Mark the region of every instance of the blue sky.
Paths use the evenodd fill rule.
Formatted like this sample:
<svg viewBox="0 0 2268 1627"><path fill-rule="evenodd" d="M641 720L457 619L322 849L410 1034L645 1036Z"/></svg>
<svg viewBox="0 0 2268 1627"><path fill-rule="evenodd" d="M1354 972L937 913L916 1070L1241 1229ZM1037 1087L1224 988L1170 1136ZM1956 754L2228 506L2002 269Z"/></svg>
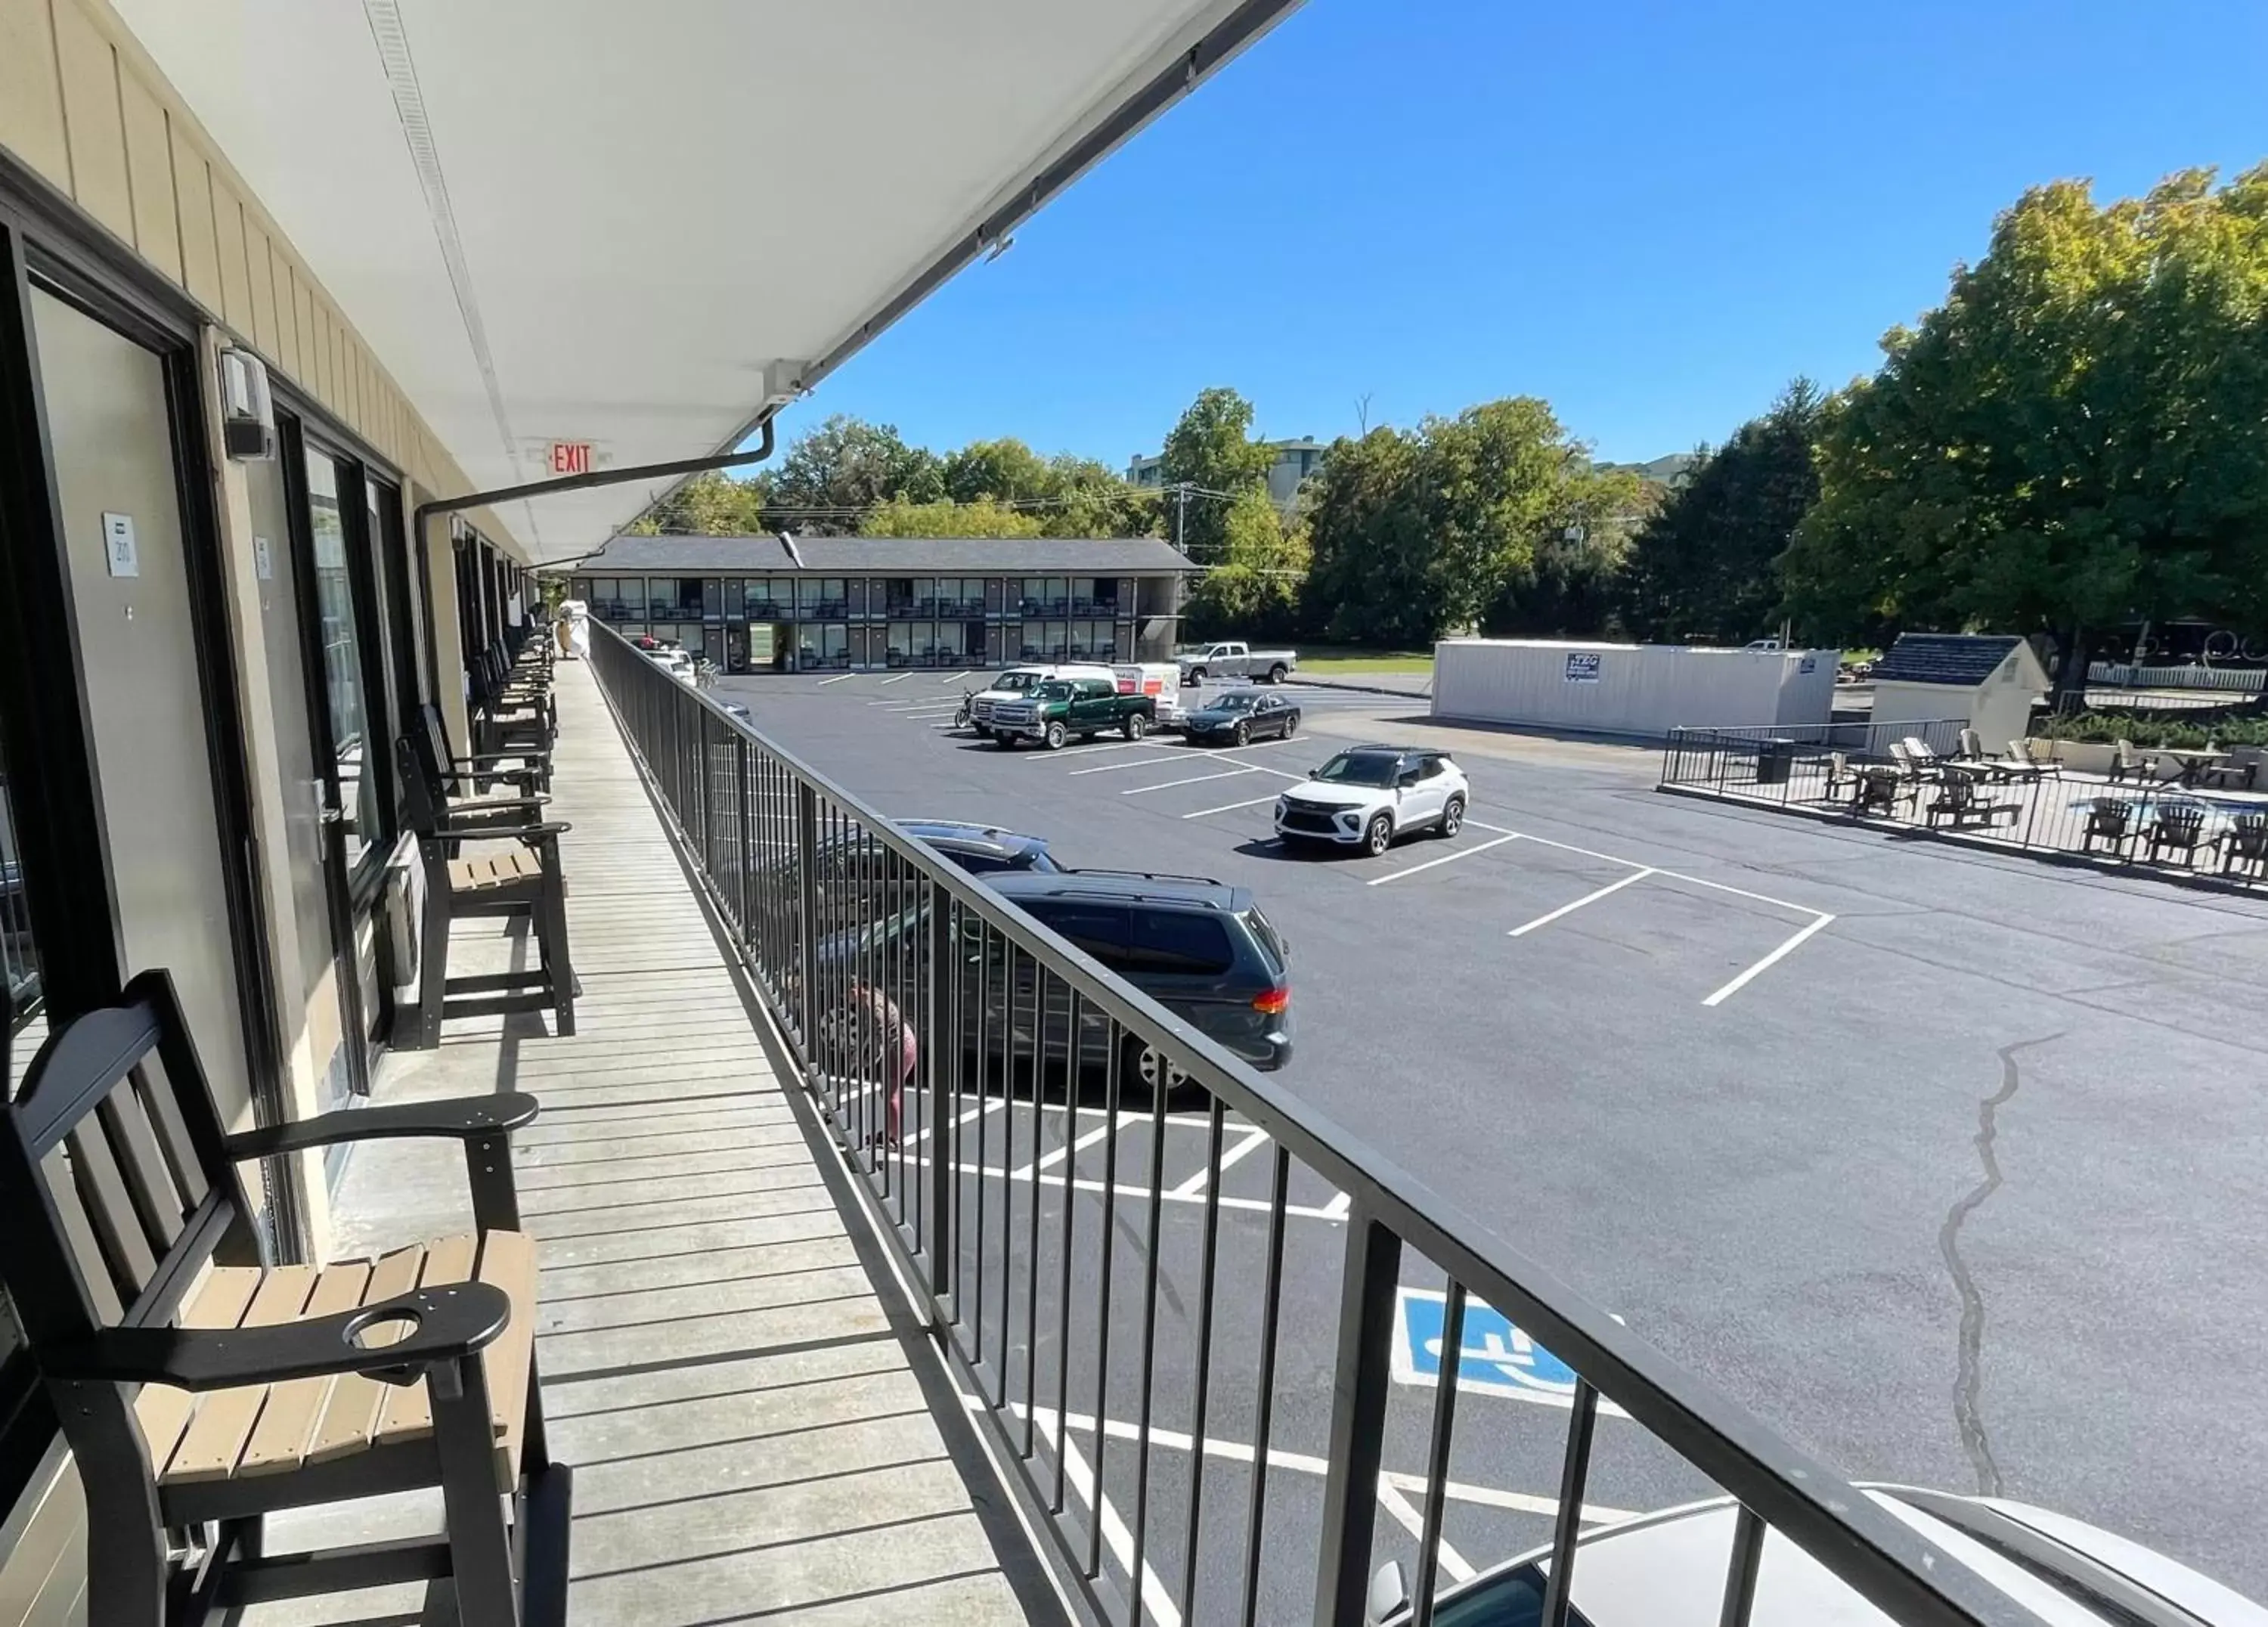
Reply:
<svg viewBox="0 0 2268 1627"><path fill-rule="evenodd" d="M967 271L782 418L790 433L837 410L896 423L909 438L941 448L998 433L1123 464L1156 444L1198 388L1226 383L1255 401L1261 433L1329 438L1356 429L1358 396L1368 392L1370 422L1407 423L1504 394L1540 394L1606 459L1643 460L1723 437L1799 372L1836 386L1874 365L1880 334L1939 301L1954 263L1984 251L1992 217L2030 183L2091 176L2099 198L2139 192L2170 169L2213 164L2227 176L2268 156L2268 4L2260 0L1747 0L1697 5L1635 0L1310 0L1285 23L1021 229L1007 254Z"/></svg>

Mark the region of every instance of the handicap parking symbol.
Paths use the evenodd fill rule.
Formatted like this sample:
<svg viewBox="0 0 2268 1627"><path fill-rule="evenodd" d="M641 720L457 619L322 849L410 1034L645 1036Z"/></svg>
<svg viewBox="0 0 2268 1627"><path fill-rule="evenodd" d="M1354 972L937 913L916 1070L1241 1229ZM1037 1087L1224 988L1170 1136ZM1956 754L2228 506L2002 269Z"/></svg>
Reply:
<svg viewBox="0 0 2268 1627"><path fill-rule="evenodd" d="M1493 1308L1469 1296L1466 1301L1461 1347L1453 1362L1458 1388L1571 1408L1578 1380L1574 1371ZM1431 1387L1438 1384L1445 1365L1443 1333L1446 1316L1446 1294L1440 1291L1403 1286L1397 1290L1396 1334L1392 1359L1393 1376L1400 1382Z"/></svg>

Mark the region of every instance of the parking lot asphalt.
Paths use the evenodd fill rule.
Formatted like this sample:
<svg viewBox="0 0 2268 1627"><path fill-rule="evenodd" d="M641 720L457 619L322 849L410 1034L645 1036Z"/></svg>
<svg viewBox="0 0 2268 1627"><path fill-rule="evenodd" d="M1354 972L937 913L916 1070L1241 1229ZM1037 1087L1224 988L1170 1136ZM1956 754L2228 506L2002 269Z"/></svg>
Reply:
<svg viewBox="0 0 2268 1627"><path fill-rule="evenodd" d="M1297 740L1221 752L1157 740L1007 753L950 732L954 674L725 680L717 694L750 706L756 728L888 815L982 819L1047 837L1064 863L1202 873L1251 887L1290 945L1298 1052L1283 1082L1782 1430L1856 1476L2000 1494L2058 1509L2148 1542L2257 1597L2268 1594L2268 1547L2257 1540L2268 1469L2260 1247L2268 1227L2259 1086L2268 1033L2268 906L1658 796L1652 754L1616 746L1435 726L1395 698L1292 685L1307 712ZM1471 818L1454 842L1417 837L1378 859L1288 854L1271 839L1275 791L1356 739L1448 745L1473 783ZM1556 1479L1551 1399L1487 1386L1469 1361L1454 1476L1479 1495L1451 1501L1451 1543L1476 1565L1530 1538ZM1070 1103L996 1103L983 1111L1017 1138L966 1183L1022 1229L1036 1193L1043 1230L1057 1225L1067 1193L1097 1205L1099 1145ZM1338 1240L1328 1189L1295 1193L1285 1282L1324 1329L1336 1312ZM1590 1495L1609 1507L1651 1507L1700 1490L1660 1449L1616 1442ZM1322 1451L1330 1348L1285 1350L1278 1449ZM1161 1196L1160 1280L1194 1295L1197 1204ZM1419 1469L1429 1377L1397 1388L1389 1469ZM1248 1441L1247 1376L1217 1378L1209 1437ZM1168 1126L1163 1192L1204 1175L1204 1130ZM1146 1179L1148 1122L1125 1127L1116 1202ZM1223 1177L1223 1192L1265 1196L1269 1149L1252 1146ZM1256 1229L1224 1223L1222 1271L1255 1270ZM1207 1498L1241 1498L1233 1451L1208 1457ZM1297 1469L1270 1481L1296 1524ZM1159 1425L1187 1431L1185 1399L1160 1403ZM1102 1472L1116 1498L1130 1450Z"/></svg>

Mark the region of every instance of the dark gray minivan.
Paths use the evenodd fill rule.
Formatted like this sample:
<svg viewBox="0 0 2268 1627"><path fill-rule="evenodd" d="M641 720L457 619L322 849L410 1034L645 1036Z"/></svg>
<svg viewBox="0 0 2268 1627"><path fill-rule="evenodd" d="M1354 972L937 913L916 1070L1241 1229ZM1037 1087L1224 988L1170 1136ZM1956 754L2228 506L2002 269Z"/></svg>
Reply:
<svg viewBox="0 0 2268 1627"><path fill-rule="evenodd" d="M1263 1071L1282 1068L1292 1054L1286 947L1247 889L1205 879L1116 871L1014 871L985 875L985 884L1236 1056ZM983 947L983 934L972 917L965 922L960 1012L963 1045L996 1060L1028 1058L1038 1049L1050 1064L1067 1059L1071 1003L1066 984L1052 977L1035 1042L1036 968L1030 956ZM927 920L924 904L833 934L814 947L822 968L874 953ZM1125 1040L1123 1091L1130 1101L1145 1100L1161 1082L1169 1093L1186 1083L1182 1071L1135 1035ZM1082 1005L1078 1060L1083 1069L1100 1069L1109 1057L1111 1023Z"/></svg>
<svg viewBox="0 0 2268 1627"><path fill-rule="evenodd" d="M1105 871L1072 870L987 877L990 887L1238 1056L1263 1071L1284 1067L1292 1054L1288 964L1285 944L1259 909L1250 890L1205 879ZM1184 1082L1179 1069L1139 1042L1129 1042L1127 1086L1174 1089ZM1082 1063L1096 1062L1107 1042L1107 1022L1089 1016L1081 1040ZM1059 1060L1065 1050L1059 1020L1047 1024L1049 1055ZM1015 1025L1019 1043L1028 1043L1028 1018Z"/></svg>

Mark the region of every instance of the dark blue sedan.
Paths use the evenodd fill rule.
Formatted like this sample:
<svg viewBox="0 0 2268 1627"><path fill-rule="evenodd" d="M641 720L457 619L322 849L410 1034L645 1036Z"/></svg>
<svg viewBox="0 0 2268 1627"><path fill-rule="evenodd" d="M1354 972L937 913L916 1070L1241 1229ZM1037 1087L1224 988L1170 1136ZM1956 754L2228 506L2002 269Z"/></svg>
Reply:
<svg viewBox="0 0 2268 1627"><path fill-rule="evenodd" d="M1231 743L1239 746L1266 738L1291 738L1296 732L1301 717L1300 707L1278 695L1264 691L1239 689L1228 692L1186 715L1183 728L1189 740L1207 746Z"/></svg>

